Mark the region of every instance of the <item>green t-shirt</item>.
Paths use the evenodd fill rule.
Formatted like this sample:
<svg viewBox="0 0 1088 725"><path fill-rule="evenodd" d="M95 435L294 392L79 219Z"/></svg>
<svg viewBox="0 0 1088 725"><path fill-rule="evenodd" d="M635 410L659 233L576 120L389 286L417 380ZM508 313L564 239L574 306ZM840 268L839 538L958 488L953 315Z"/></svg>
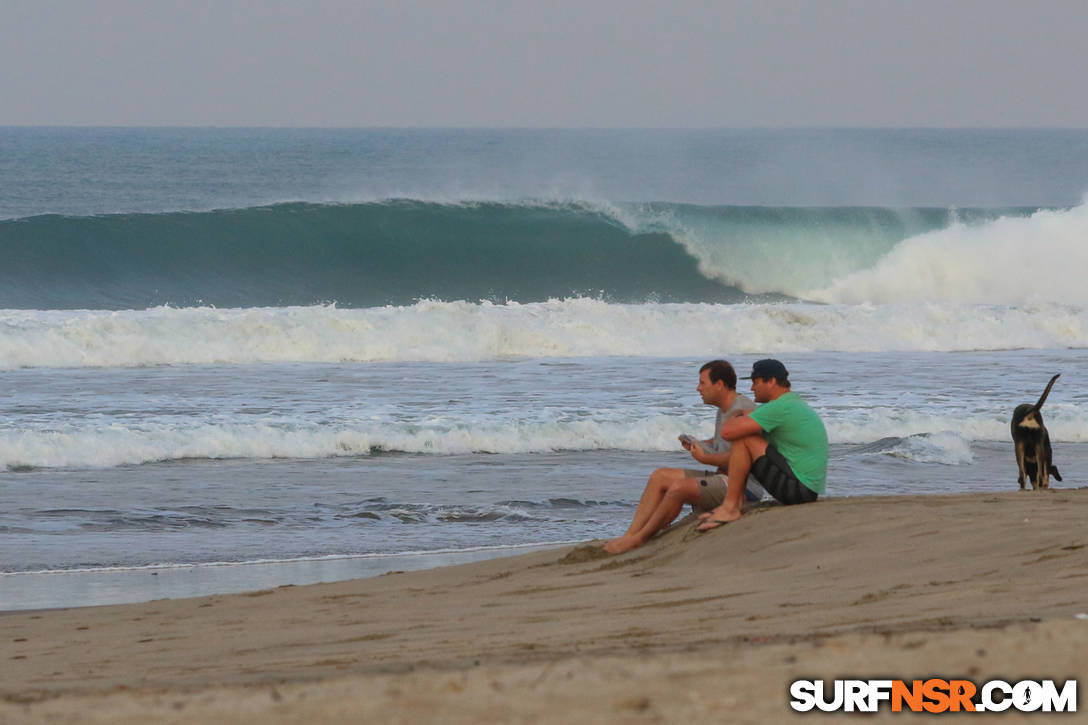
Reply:
<svg viewBox="0 0 1088 725"><path fill-rule="evenodd" d="M764 430L768 442L773 444L787 461L800 482L816 493L821 495L825 492L828 457L828 441L825 427L817 413L795 393L789 392L760 406L749 415Z"/></svg>

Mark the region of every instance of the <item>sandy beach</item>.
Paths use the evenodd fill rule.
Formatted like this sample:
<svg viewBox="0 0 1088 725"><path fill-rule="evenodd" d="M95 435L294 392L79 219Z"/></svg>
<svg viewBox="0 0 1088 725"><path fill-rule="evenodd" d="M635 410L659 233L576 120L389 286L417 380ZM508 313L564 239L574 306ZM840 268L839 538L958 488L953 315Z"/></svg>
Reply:
<svg viewBox="0 0 1088 725"><path fill-rule="evenodd" d="M763 506L721 530L699 535L688 518L638 550L607 557L593 543L462 565L334 583L128 605L11 613L1 616L0 723L45 722L113 723L478 722L768 722L789 718L789 683L796 679L876 678L1067 679L1088 674L1088 615L1088 564L1088 488L1033 492L832 499L793 508ZM883 711L877 719L906 716Z"/></svg>

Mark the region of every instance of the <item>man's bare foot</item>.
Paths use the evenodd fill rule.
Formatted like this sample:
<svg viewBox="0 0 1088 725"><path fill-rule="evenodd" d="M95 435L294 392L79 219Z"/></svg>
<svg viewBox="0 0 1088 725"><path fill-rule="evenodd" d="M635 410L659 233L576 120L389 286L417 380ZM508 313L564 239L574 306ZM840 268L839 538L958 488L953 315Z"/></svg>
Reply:
<svg viewBox="0 0 1088 725"><path fill-rule="evenodd" d="M622 536L606 543L602 548L610 553L617 554L637 548L644 543L635 537Z"/></svg>
<svg viewBox="0 0 1088 725"><path fill-rule="evenodd" d="M730 509L723 505L700 515L699 519L702 523L697 527L697 531L703 532L712 530L726 524L737 520L741 518L742 514L740 509Z"/></svg>
<svg viewBox="0 0 1088 725"><path fill-rule="evenodd" d="M696 527L696 531L703 533L710 531L725 525L731 522L715 519L708 519Z"/></svg>

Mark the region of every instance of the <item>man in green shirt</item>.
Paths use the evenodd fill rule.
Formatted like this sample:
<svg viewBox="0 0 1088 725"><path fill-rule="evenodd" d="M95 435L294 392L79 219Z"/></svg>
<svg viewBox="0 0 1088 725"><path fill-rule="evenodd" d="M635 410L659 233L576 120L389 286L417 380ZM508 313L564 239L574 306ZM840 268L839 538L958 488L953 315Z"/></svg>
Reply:
<svg viewBox="0 0 1088 725"><path fill-rule="evenodd" d="M720 436L733 444L728 463L728 482L725 502L703 516L698 531L708 531L740 518L746 480L750 472L774 498L787 505L811 502L825 492L828 446L826 430L819 416L791 389L787 369L779 360L766 359L755 362L750 377L754 400L761 405L749 414L729 419L723 425Z"/></svg>

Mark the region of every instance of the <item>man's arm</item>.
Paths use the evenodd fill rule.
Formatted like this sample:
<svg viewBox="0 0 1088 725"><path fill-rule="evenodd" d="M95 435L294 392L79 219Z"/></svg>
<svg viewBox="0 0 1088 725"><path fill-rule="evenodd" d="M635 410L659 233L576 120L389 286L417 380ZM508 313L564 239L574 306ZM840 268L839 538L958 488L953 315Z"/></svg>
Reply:
<svg viewBox="0 0 1088 725"><path fill-rule="evenodd" d="M722 437L728 441L754 434L763 434L763 429L753 420L748 417L749 410L735 410L729 412L729 417L724 421L722 429ZM727 467L731 451L716 453L707 452L706 447L712 441L700 441L697 446L693 446L689 449L694 459L703 464L722 468ZM726 436L724 431L738 429L737 435L733 438ZM735 426L739 421L742 426Z"/></svg>
<svg viewBox="0 0 1088 725"><path fill-rule="evenodd" d="M720 432L723 439L732 441L753 435L762 435L764 432L761 426L753 419L748 415L740 415L742 416L732 417L725 421Z"/></svg>

